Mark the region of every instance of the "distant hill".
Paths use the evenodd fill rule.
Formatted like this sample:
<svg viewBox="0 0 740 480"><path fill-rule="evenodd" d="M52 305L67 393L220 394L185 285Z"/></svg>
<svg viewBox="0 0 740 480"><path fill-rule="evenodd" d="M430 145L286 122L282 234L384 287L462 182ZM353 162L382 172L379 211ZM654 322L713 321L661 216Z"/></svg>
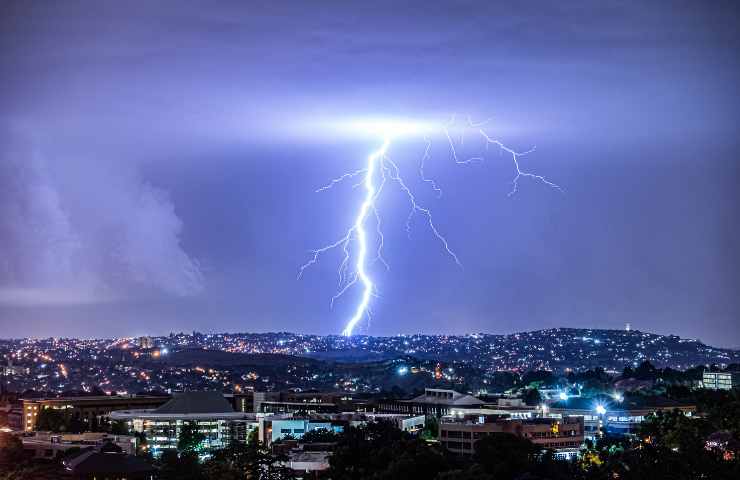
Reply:
<svg viewBox="0 0 740 480"><path fill-rule="evenodd" d="M277 366L301 364L314 364L319 362L313 359L289 355L279 354L257 353L259 354L235 353L217 350L207 350L194 348L184 349L185 350L174 351L165 356L159 357L157 362L171 365L182 366L197 366L220 367L243 366Z"/></svg>
<svg viewBox="0 0 740 480"><path fill-rule="evenodd" d="M740 351L709 346L695 339L687 339L672 335L662 335L636 330L621 330L562 328L554 328L509 334L434 335L417 334L382 337L358 335L349 338L335 335L325 336L286 333L242 334L210 334L210 342L227 337L232 341L237 338L249 344L258 345L267 350L274 349L294 351L297 356L335 363L362 363L387 360L407 356L425 360L468 362L496 370L559 369L584 369L601 367L619 370L646 360L657 366L683 369L696 365L723 365L740 363Z"/></svg>
<svg viewBox="0 0 740 480"><path fill-rule="evenodd" d="M386 352L376 352L353 348L353 349L331 351L313 352L304 354L301 356L328 362L359 363L381 361L393 359L405 354L394 351Z"/></svg>

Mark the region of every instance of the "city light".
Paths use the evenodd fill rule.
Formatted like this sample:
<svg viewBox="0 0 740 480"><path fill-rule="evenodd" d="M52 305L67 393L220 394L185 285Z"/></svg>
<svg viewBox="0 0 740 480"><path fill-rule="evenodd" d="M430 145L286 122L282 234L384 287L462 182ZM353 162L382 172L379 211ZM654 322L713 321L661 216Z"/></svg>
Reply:
<svg viewBox="0 0 740 480"><path fill-rule="evenodd" d="M408 368L404 366L398 368L398 374L401 375L406 375L408 372Z"/></svg>
<svg viewBox="0 0 740 480"><path fill-rule="evenodd" d="M602 415L606 414L606 409L603 405L599 404L595 407L595 410L597 414Z"/></svg>
<svg viewBox="0 0 740 480"><path fill-rule="evenodd" d="M562 400L567 400L568 398L568 397L567 393L563 392L560 392L559 395L559 399Z"/></svg>

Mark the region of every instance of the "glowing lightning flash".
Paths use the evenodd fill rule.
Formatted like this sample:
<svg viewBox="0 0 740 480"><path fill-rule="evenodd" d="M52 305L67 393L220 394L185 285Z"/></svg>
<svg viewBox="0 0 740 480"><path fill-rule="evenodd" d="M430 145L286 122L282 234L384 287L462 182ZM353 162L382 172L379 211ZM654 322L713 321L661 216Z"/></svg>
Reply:
<svg viewBox="0 0 740 480"><path fill-rule="evenodd" d="M374 290L374 286L365 269L365 261L367 254L367 244L366 233L364 229L364 223L370 209L373 209L377 215L374 205L376 194L376 188L373 182L373 174L377 167L379 162L385 155L391 141L387 137L380 148L368 157L368 165L365 174L364 184L366 192L365 198L361 206L360 211L353 228L357 235L359 246L356 265L356 274L363 285L363 291L361 300L354 314L347 324L343 332L344 335L350 336L356 323L363 317L368 308L371 296Z"/></svg>
<svg viewBox="0 0 740 480"><path fill-rule="evenodd" d="M312 258L299 268L298 278L302 277L305 269L318 262L320 256L330 250L341 248L344 255L338 270L339 281L338 292L331 298L331 305L348 290L359 282L362 286L362 295L354 313L347 323L342 333L346 336L351 336L356 325L363 318L371 315L370 300L375 294L375 286L368 272L368 243L365 223L371 214L375 217L378 245L375 257L372 262L379 261L389 268L382 255L384 241L379 213L376 208L376 200L381 193L388 179L395 181L409 200L411 209L406 221L406 229L410 236L411 220L416 213L424 216L432 233L440 242L446 253L461 267L460 261L449 245L447 240L435 226L430 210L420 205L402 178L398 166L387 155L390 144L390 132L419 133L426 128L412 124L368 124L362 123L363 130L375 132L381 130L384 138L382 146L368 156L365 168L341 175L315 191L321 192L332 188L339 183L351 178L362 176L362 181L355 186L364 186L365 195L354 223L339 240L318 249L312 250ZM511 155L516 174L512 182L513 187L508 196L517 192L520 178L525 177L539 181L548 186L562 191L561 187L540 175L524 171L520 167L519 158L533 151L517 152L506 146L501 142L490 137L482 128L489 120L477 123L468 118L468 126L475 129L484 138L486 149L491 145L499 147L501 151ZM459 158L449 129L455 122L454 114L452 120L441 128L448 141L452 157L456 163L465 164L484 161L483 157L474 157L464 160ZM430 185L439 198L443 192L434 180L426 177L424 171L425 161L430 158L431 141L425 135L426 149L419 165L419 174L422 180ZM354 241L358 244L353 272L348 276L348 271L351 258L350 244ZM464 137L461 132L459 139L461 145ZM375 184L379 175L379 184Z"/></svg>

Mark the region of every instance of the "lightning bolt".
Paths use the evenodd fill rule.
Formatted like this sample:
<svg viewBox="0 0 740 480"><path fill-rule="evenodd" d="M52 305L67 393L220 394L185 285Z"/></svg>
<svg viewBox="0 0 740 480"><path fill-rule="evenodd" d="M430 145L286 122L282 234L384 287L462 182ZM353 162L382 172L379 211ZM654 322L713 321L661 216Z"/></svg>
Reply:
<svg viewBox="0 0 740 480"><path fill-rule="evenodd" d="M353 187L364 186L365 195L354 222L341 238L320 248L312 250L309 260L299 268L298 279L302 278L306 269L317 263L323 254L334 249L341 249L343 256L338 269L338 291L331 299L330 307L353 286L360 284L362 292L360 300L342 332L346 336L351 336L358 322L365 317L371 318L370 300L377 294L375 285L368 272L369 264L379 261L389 270L389 266L382 255L384 238L381 227L381 217L375 205L388 180L395 182L408 199L410 208L406 221L406 232L410 236L413 217L418 214L425 218L427 225L446 253L458 266L462 265L457 255L451 248L447 239L436 227L431 211L420 204L401 176L399 167L388 155L392 137L386 132L381 146L367 157L367 163L364 168L341 175L315 191L323 192L346 180L358 177L363 179ZM541 175L522 170L519 158L533 152L535 148L522 152L517 152L489 135L483 128L491 119L476 123L468 116L467 127L482 137L487 151L492 144L511 156L515 172L509 197L517 192L520 178L530 178L562 192L562 188ZM458 164L482 163L485 157L479 156L464 159L459 157L450 129L456 125L456 114L441 128L449 145L451 158ZM426 146L418 168L419 176L424 183L429 184L438 197L442 197L442 190L434 180L426 176L424 169L426 161L430 159L431 141L424 135ZM374 218L378 242L374 258L368 259L369 244L366 224L369 216ZM462 130L458 139L459 144L463 145L465 130ZM352 270L349 269L353 259L353 244L357 246Z"/></svg>

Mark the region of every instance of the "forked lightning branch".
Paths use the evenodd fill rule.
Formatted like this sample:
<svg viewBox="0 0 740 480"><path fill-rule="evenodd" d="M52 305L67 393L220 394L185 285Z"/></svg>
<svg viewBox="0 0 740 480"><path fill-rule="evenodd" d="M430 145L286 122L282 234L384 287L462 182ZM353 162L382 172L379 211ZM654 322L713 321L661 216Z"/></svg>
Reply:
<svg viewBox="0 0 740 480"><path fill-rule="evenodd" d="M444 137L449 147L451 160L459 164L466 164L485 160L483 156L460 158L458 151L465 135L473 134L481 137L487 151L492 145L511 157L514 175L509 197L517 192L521 178L528 178L539 182L549 187L561 190L559 186L543 176L522 169L520 159L535 150L517 152L491 136L485 129L486 122L475 123L470 118L459 128L454 115L448 124L438 126L412 122L380 121L357 124L355 128L370 133L376 133L382 143L380 147L369 155L363 168L340 175L315 192L323 192L342 182L354 179L364 190L363 200L358 207L354 221L346 230L343 236L319 248L310 251L312 256L299 269L298 278L302 277L308 267L317 263L322 255L332 250L342 250L342 259L338 268L338 289L331 299L331 305L350 290L359 289L361 294L358 302L342 333L346 336L351 336L359 322L371 316L371 301L376 295L376 285L371 276L370 267L379 261L387 270L389 266L383 256L384 238L381 226L381 216L376 207L379 198L389 183L394 185L404 193L409 203L409 210L406 220L406 229L410 232L411 222L415 216L421 216L445 253L452 261L461 266L459 259L446 238L435 225L431 210L420 203L401 175L399 167L389 156L392 140L400 136L420 136L426 141L426 148L418 165L418 173L422 181L428 184L441 197L442 191L434 180L426 177L424 169L432 143L430 137L435 134ZM459 134L453 137L452 128L459 129ZM368 240L371 235L375 241Z"/></svg>

